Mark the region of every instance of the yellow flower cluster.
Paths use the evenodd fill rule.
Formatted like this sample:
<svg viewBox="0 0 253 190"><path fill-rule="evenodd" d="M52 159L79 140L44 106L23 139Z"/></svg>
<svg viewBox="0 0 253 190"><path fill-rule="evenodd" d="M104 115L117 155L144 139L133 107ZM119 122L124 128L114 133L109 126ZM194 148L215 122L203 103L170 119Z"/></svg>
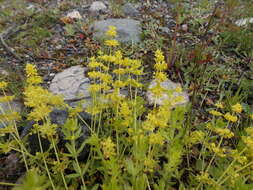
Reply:
<svg viewBox="0 0 253 190"><path fill-rule="evenodd" d="M208 147L208 148L219 156L221 157L225 157L226 155L226 149L224 148L222 148L218 146L217 147L215 143L209 143L205 145Z"/></svg>
<svg viewBox="0 0 253 190"><path fill-rule="evenodd" d="M242 139L243 141L246 145L248 149L248 151L247 149L249 155L252 157L253 157L253 127L248 127L247 129L246 127L247 136L244 136Z"/></svg>
<svg viewBox="0 0 253 190"><path fill-rule="evenodd" d="M131 123L133 119L132 112L132 111L129 105L126 101L122 101L124 102L121 102L120 107L119 114L122 118L121 124L123 127L127 127L130 126Z"/></svg>
<svg viewBox="0 0 253 190"><path fill-rule="evenodd" d="M114 38L117 36L117 28L114 26L109 26L109 28L106 32L106 37L107 35L110 39L105 40L104 44L107 46L112 47L114 47L119 46L119 42L115 39L111 39Z"/></svg>
<svg viewBox="0 0 253 190"><path fill-rule="evenodd" d="M165 59L161 50L156 50L155 55L155 63L154 67L156 71L155 76L157 77L156 80L158 80L158 83L165 81L167 78L166 74L164 72L167 68L167 64L165 63Z"/></svg>
<svg viewBox="0 0 253 190"><path fill-rule="evenodd" d="M105 159L109 159L116 155L115 148L116 146L112 141L110 137L107 138L107 139L101 142L103 154Z"/></svg>
<svg viewBox="0 0 253 190"><path fill-rule="evenodd" d="M0 97L0 103L3 102L9 102L13 100L14 98L14 96L2 96L4 97Z"/></svg>
<svg viewBox="0 0 253 190"><path fill-rule="evenodd" d="M212 179L211 178L207 172L201 172L201 174L196 176L196 179L200 182L201 182L205 184L213 185L214 184L214 180Z"/></svg>
<svg viewBox="0 0 253 190"><path fill-rule="evenodd" d="M223 104L220 102L219 102L215 104L216 107L222 109L224 108Z"/></svg>
<svg viewBox="0 0 253 190"><path fill-rule="evenodd" d="M26 87L24 92L25 98L24 97L25 101L24 104L29 107L33 108L32 112L28 115L30 120L31 119L37 121L41 120L48 116L48 115L51 111L53 106L64 106L65 104L62 97L53 94L39 86L36 85L40 83L41 83L42 79L38 76L37 71L34 65L28 64L26 65L27 83L27 87Z"/></svg>
<svg viewBox="0 0 253 190"><path fill-rule="evenodd" d="M187 137L187 142L189 145L193 145L197 143L201 143L204 139L205 137L205 133L201 131L195 131L191 133L189 137L188 139Z"/></svg>
<svg viewBox="0 0 253 190"><path fill-rule="evenodd" d="M3 81L1 81L0 84L0 89L5 89L7 87L7 83Z"/></svg>
<svg viewBox="0 0 253 190"><path fill-rule="evenodd" d="M145 158L144 161L145 170L143 171L148 172L152 172L150 173L154 172L154 169L156 165L156 161L153 159L149 158Z"/></svg>
<svg viewBox="0 0 253 190"><path fill-rule="evenodd" d="M30 85L36 84L40 84L42 82L42 78L38 75L37 71L34 65L30 64L27 64L25 69L27 77L27 78L26 82Z"/></svg>
<svg viewBox="0 0 253 190"><path fill-rule="evenodd" d="M166 128L168 126L168 122L170 118L170 110L168 106L161 106L156 110L154 110L147 115L147 119L143 122L143 129L147 130L148 131L155 131L153 130L157 127L162 128Z"/></svg>
<svg viewBox="0 0 253 190"><path fill-rule="evenodd" d="M151 135L150 133L149 139L149 143L152 145L157 145L155 144L159 145L163 145L164 144L164 140L165 140L163 136L159 133L152 133Z"/></svg>
<svg viewBox="0 0 253 190"><path fill-rule="evenodd" d="M113 47L119 46L119 42L117 40L111 39L113 40L106 40L105 43L106 46Z"/></svg>
<svg viewBox="0 0 253 190"><path fill-rule="evenodd" d="M107 28L110 28L106 31L106 35L110 37L116 37L117 36L117 32L116 29L118 29L114 26L110 26Z"/></svg>
<svg viewBox="0 0 253 190"><path fill-rule="evenodd" d="M238 103L232 106L232 111L236 112L237 113L241 113L242 112L242 108L241 104Z"/></svg>
<svg viewBox="0 0 253 190"><path fill-rule="evenodd" d="M209 110L209 113L215 116L220 116L224 115L220 112L215 110L211 110L210 112Z"/></svg>
<svg viewBox="0 0 253 190"><path fill-rule="evenodd" d="M226 128L226 129L219 128L215 128L215 132L221 136L225 138L232 138L234 135L234 133L230 131L230 130Z"/></svg>
<svg viewBox="0 0 253 190"><path fill-rule="evenodd" d="M227 121L236 122L238 120L237 117L238 116L234 116L229 113L226 113L224 116L224 117Z"/></svg>

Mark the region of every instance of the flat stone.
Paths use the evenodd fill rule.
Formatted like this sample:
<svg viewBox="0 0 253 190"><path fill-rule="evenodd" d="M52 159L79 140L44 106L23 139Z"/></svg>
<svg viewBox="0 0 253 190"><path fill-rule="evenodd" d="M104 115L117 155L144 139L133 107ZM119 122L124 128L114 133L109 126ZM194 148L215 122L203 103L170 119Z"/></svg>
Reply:
<svg viewBox="0 0 253 190"><path fill-rule="evenodd" d="M116 39L121 42L125 43L127 42L131 42L136 43L140 41L140 35L141 31L140 22L132 19L106 19L108 20L96 21L92 27L94 30L94 37L100 39L106 36L104 36L104 35L110 25L114 26L118 29L117 30L118 35Z"/></svg>
<svg viewBox="0 0 253 190"><path fill-rule="evenodd" d="M0 75L4 76L8 76L9 74L9 72L3 68L1 66L0 68Z"/></svg>
<svg viewBox="0 0 253 190"><path fill-rule="evenodd" d="M82 19L82 17L78 11L75 10L67 14L67 17L74 19Z"/></svg>
<svg viewBox="0 0 253 190"><path fill-rule="evenodd" d="M76 98L85 97L90 97L90 94L88 89L90 85L90 81L86 76L85 78L84 73L87 69L83 67L78 65L79 66L73 66L55 75L55 76L50 85L49 90L54 94L63 95L64 99L64 100L68 100Z"/></svg>
<svg viewBox="0 0 253 190"><path fill-rule="evenodd" d="M174 99L181 96L183 97L183 100L172 104L173 107L180 105L183 105L189 102L189 97L187 93L185 91L179 92L173 91L177 88L182 86L181 85L177 83L175 83L169 80L167 80L161 83L161 86L165 89L172 92L171 94L167 93L162 94L161 97L156 100L156 99L151 89L157 85L157 82L154 80L152 80L148 88L148 90L146 94L147 98L149 104L154 105L155 103L158 105L165 105L163 104L167 101L171 101L172 103Z"/></svg>
<svg viewBox="0 0 253 190"><path fill-rule="evenodd" d="M235 22L236 25L242 27L240 26L245 26L249 24L253 24L253 18L243 18L245 19L240 19Z"/></svg>
<svg viewBox="0 0 253 190"><path fill-rule="evenodd" d="M102 11L108 8L106 6L102 1L94 1L91 5L89 9L90 12L97 12Z"/></svg>

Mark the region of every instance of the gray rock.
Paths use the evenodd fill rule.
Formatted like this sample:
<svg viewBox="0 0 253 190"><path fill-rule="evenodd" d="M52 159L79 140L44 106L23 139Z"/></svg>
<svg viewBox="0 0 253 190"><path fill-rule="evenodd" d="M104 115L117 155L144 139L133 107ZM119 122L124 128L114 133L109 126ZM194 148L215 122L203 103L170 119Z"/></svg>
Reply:
<svg viewBox="0 0 253 190"><path fill-rule="evenodd" d="M91 5L89 9L90 12L96 12L103 11L107 9L106 5L101 1L94 1Z"/></svg>
<svg viewBox="0 0 253 190"><path fill-rule="evenodd" d="M1 66L0 68L0 75L4 76L8 76L9 74L9 72L3 68Z"/></svg>
<svg viewBox="0 0 253 190"><path fill-rule="evenodd" d="M68 13L67 16L68 17L74 19L82 19L82 17L78 11L74 10L74 11Z"/></svg>
<svg viewBox="0 0 253 190"><path fill-rule="evenodd" d="M65 70L60 73L56 74L50 85L49 90L54 94L63 95L64 99L65 100L69 100L82 97L90 97L90 94L88 89L90 85L90 81L86 76L85 78L84 73L87 69L83 67L78 65L79 66L73 66Z"/></svg>
<svg viewBox="0 0 253 190"><path fill-rule="evenodd" d="M127 16L134 17L139 15L139 12L136 7L135 4L130 3L127 3L123 6L122 10L123 8L123 12L125 16Z"/></svg>
<svg viewBox="0 0 253 190"><path fill-rule="evenodd" d="M140 41L140 35L141 31L140 22L132 19L108 19L106 20L95 22L93 26L92 26L95 32L94 33L94 37L99 39L104 37L105 32L108 30L108 26L112 25L116 27L118 35L116 39L123 43L130 42L136 43Z"/></svg>
<svg viewBox="0 0 253 190"><path fill-rule="evenodd" d="M177 83L175 83L169 80L167 80L161 83L161 86L165 89L172 92L170 93L172 94L168 93L164 93L159 99L158 97L157 101L151 89L157 85L157 82L154 80L152 80L148 88L148 90L146 94L147 98L149 104L154 105L156 100L156 103L158 105L162 105L168 100L173 102L174 99L180 96L184 97L183 98L183 100L172 104L173 107L178 105L182 105L188 103L189 101L189 97L187 93L183 91L181 92L175 92L174 89L178 88L176 87L181 87L181 85Z"/></svg>
<svg viewBox="0 0 253 190"><path fill-rule="evenodd" d="M0 103L0 114L8 113L13 111L16 112L21 113L23 109L23 104L21 102L17 101L13 100L15 101L8 102L10 103L4 102L5 103ZM0 128L4 128L7 124L8 126L8 122L0 120Z"/></svg>
<svg viewBox="0 0 253 190"><path fill-rule="evenodd" d="M245 26L249 24L253 24L253 18L243 18L245 19L240 19L235 22L236 25L240 27L243 26Z"/></svg>

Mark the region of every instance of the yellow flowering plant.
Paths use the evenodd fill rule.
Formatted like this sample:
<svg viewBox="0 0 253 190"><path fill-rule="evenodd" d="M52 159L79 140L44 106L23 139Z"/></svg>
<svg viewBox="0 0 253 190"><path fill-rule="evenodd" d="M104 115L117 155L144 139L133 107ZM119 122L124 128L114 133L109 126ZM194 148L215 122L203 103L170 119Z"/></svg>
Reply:
<svg viewBox="0 0 253 190"><path fill-rule="evenodd" d="M92 98L87 108L83 109L81 101L75 109L66 104L61 96L54 95L47 90L41 87L42 79L39 75L35 65L27 64L25 70L27 78L24 90L24 104L27 108L27 113L22 117L33 121L28 137L21 138L16 122L23 118L16 112L1 113L0 120L9 124L4 128L0 128L0 154L7 154L14 151L21 155L27 171L27 176L34 174L33 180L47 181L44 189L83 189L106 189L111 190L126 189L141 190L152 189L156 190L179 189L236 189L238 183L245 184L253 182L253 133L251 112L246 112L241 103L233 101L232 105L219 101L211 108L206 110L207 115L204 121L194 114L193 107L186 105L174 106L185 97L173 97L162 105L157 104L157 100L165 93L169 95L175 92L180 93L184 90L179 86L169 92L161 84L169 78L167 74L168 65L165 60L163 52L159 49L154 52L154 70L152 75L156 83L151 90L156 98L154 105L148 105L142 93L145 88L145 81L143 81L144 69L142 60L127 57L125 52L116 48L121 45L115 38L117 34L117 28L111 25L106 33L105 47L96 55L88 59L87 66L89 70L87 74L91 82L89 90ZM51 121L50 114L55 108L62 108L68 110L68 117L63 125L57 125ZM32 150L27 139L34 136L32 143L38 143L38 150ZM8 102L13 100L14 96L5 96L0 98L0 102ZM88 122L79 115L84 111L92 117ZM86 125L89 135L87 139L83 137L85 132L79 122ZM29 181L26 177L22 185L17 186L17 188L27 187ZM4 90L8 84L4 82L0 82L0 89ZM249 116L247 123L242 120L245 116ZM48 146L44 145L45 140ZM86 152L85 157L82 152ZM38 188L35 184L34 188Z"/></svg>

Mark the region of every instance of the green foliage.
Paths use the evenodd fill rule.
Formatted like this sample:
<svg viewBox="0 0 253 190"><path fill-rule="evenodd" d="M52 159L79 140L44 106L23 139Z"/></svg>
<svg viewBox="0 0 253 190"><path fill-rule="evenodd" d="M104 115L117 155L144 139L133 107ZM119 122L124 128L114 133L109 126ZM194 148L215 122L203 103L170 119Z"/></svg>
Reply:
<svg viewBox="0 0 253 190"><path fill-rule="evenodd" d="M18 185L17 187L13 188L13 190L46 190L50 185L46 177L47 176L39 175L37 170L36 169L32 169L27 172L25 177L22 182L22 185Z"/></svg>
<svg viewBox="0 0 253 190"><path fill-rule="evenodd" d="M112 25L106 33L104 45L97 54L92 56L86 64L89 68L88 76L91 82L90 91L92 99L88 107L83 110L82 105L72 108L65 104L61 97L52 94L41 87L42 78L38 74L35 66L28 63L25 70L27 79L23 88L23 99L28 112L21 117L18 113L11 111L7 113L1 112L0 121L8 122L5 127L0 129L0 149L1 155L7 155L12 152L18 154L25 166L26 176L22 181L22 185L17 185L14 190L36 189L41 190L54 189L109 190L130 189L134 190L201 189L252 189L253 177L253 125L253 113L248 99L251 93L251 81L246 78L250 75L250 70L241 75L237 58L226 59L228 54L235 52L242 55L240 61L250 60L246 64L251 70L252 51L252 33L249 29L230 31L231 25L225 26L217 11L212 15L213 2L205 0L199 1L193 9L184 5L182 0L176 0L175 12L177 24L173 35L168 37L162 36L158 33L161 23L154 20L144 25L143 37L147 40L140 46L143 51L155 51L154 55L145 58L144 54L138 55L138 47L127 48L119 50L120 43L114 39L118 33ZM46 38L53 34L47 27L57 21L58 13L49 11L34 17L35 23L28 31L22 31L16 39L28 46L38 46ZM169 77L178 81L181 76L191 94L191 104L187 105L176 106L183 97L176 98L158 105L158 100L163 94L170 95L183 89L179 88L168 91L160 85ZM144 72L147 62L142 63L141 59L134 59L135 56L148 61L149 66L153 65L152 75L158 84L151 89L155 100L153 105L148 105L142 93L147 85L143 79ZM35 121L29 135L35 135L39 151L32 154L28 146L27 138L21 137L18 122L27 123L27 119ZM188 14L193 18L189 23L191 29L197 36L186 36L185 39L194 41L198 37L197 41L189 48L178 39L181 25L188 22ZM49 115L54 108L61 108L69 111L69 117L62 127L51 123ZM224 16L228 16L240 4L233 0L225 1ZM0 82L0 88L5 97L0 98L0 102L8 102L15 98L6 94L7 83ZM91 122L79 121L81 110L91 114ZM70 36L74 35L75 31L74 25L66 24L65 28L66 34ZM90 133L88 139L83 139L83 132L80 122L86 125ZM117 5L114 16L119 16L121 6ZM49 147L43 146L43 139L48 141ZM88 153L85 157L81 156L86 149ZM13 185L1 181L0 185ZM238 85L238 89L233 90L233 84ZM210 17L202 17L207 11ZM207 34L212 28L214 35ZM225 29L221 32L215 33L220 29ZM12 16L7 12L4 16ZM163 55L161 48L165 50ZM181 70L184 74L180 75Z"/></svg>

